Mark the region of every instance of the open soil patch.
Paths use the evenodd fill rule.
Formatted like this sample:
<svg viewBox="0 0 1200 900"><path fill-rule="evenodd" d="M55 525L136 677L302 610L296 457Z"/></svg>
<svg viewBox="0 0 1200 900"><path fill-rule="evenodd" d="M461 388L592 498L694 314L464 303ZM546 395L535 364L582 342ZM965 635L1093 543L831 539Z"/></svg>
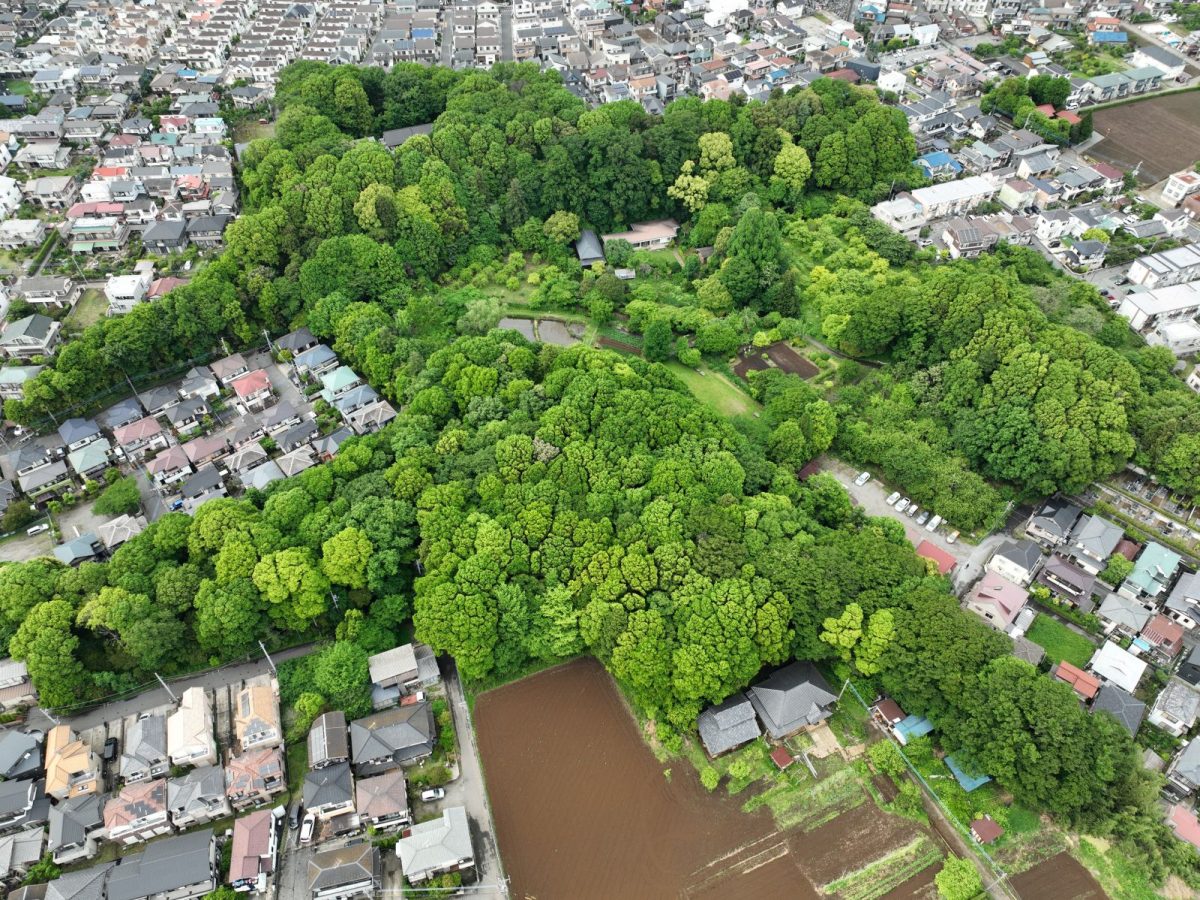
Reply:
<svg viewBox="0 0 1200 900"><path fill-rule="evenodd" d="M1012 886L1023 900L1105 900L1106 894L1092 875L1077 861L1065 852L1060 854L1011 879Z"/></svg>
<svg viewBox="0 0 1200 900"><path fill-rule="evenodd" d="M940 863L929 866L884 896L881 900L932 900L938 896L936 885L934 880L941 867Z"/></svg>
<svg viewBox="0 0 1200 900"><path fill-rule="evenodd" d="M898 788L890 777L881 774L872 777L872 783L883 798L885 802L890 803L896 799L899 794Z"/></svg>
<svg viewBox="0 0 1200 900"><path fill-rule="evenodd" d="M1190 167L1200 156L1200 92L1190 92L1157 98L1098 111L1094 116L1095 130L1104 135L1104 140L1087 151L1092 155L1123 168L1131 169L1141 161L1140 179L1148 183L1156 182L1181 169Z"/></svg>
<svg viewBox="0 0 1200 900"><path fill-rule="evenodd" d="M790 345L781 341L769 346L766 351L769 358L780 370L797 375L805 379L811 378L820 373L818 367L795 351Z"/></svg>
<svg viewBox="0 0 1200 900"><path fill-rule="evenodd" d="M761 371L770 368L769 364L756 353L754 355L739 357L739 361L733 370L738 377L745 378L750 371Z"/></svg>

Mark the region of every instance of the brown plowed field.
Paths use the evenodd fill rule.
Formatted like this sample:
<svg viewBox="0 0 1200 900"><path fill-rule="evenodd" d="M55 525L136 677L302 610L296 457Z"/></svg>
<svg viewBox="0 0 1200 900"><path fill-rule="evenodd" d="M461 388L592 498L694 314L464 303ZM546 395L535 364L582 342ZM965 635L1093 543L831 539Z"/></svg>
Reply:
<svg viewBox="0 0 1200 900"><path fill-rule="evenodd" d="M746 815L740 808L746 797L704 792L693 769L682 759L659 764L647 748L612 681L596 660L582 659L487 692L476 702L475 719L499 846L515 899L549 900L692 898L731 900L817 900L815 885L825 884L910 840L914 826L868 803L811 832L779 832L766 810ZM918 885L919 874L900 888ZM920 897L912 890L896 897Z"/></svg>
<svg viewBox="0 0 1200 900"><path fill-rule="evenodd" d="M1131 169L1139 162L1143 163L1138 177L1145 183L1156 182L1179 170L1191 167L1200 157L1200 92L1190 92L1157 98L1098 111L1094 116L1094 128L1106 138L1090 149L1089 154L1119 167Z"/></svg>
<svg viewBox="0 0 1200 900"><path fill-rule="evenodd" d="M1023 900L1104 900L1107 896L1095 878L1078 862L1066 853L1060 854L1011 879L1013 888Z"/></svg>

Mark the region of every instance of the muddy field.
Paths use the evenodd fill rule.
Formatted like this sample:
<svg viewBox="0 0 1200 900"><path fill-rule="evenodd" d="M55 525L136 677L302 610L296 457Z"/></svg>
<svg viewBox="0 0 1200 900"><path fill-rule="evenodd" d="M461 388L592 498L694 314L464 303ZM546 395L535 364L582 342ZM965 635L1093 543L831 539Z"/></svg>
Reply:
<svg viewBox="0 0 1200 900"><path fill-rule="evenodd" d="M1012 886L1023 900L1105 900L1106 895L1097 881L1080 863L1066 853L1062 853L1011 879Z"/></svg>
<svg viewBox="0 0 1200 900"><path fill-rule="evenodd" d="M531 341L536 339L534 331L533 320L520 318L507 317L501 319L497 327L503 329L508 329L517 331Z"/></svg>
<svg viewBox="0 0 1200 900"><path fill-rule="evenodd" d="M1105 139L1090 149L1089 155L1129 170L1141 161L1140 181L1148 184L1162 180L1172 173L1191 166L1200 158L1200 92L1189 92L1130 104L1100 111L1094 114L1094 127Z"/></svg>
<svg viewBox="0 0 1200 900"><path fill-rule="evenodd" d="M572 333L572 328L562 321L554 319L540 319L537 327L539 338L544 342L559 346L570 346L578 342L578 336Z"/></svg>
<svg viewBox="0 0 1200 900"><path fill-rule="evenodd" d="M595 660L579 660L483 694L476 703L476 724L502 859L512 882L512 897L542 900L628 897L651 898L787 898L816 900L819 886L911 839L914 827L867 804L811 832L779 832L765 808L749 815L739 809L746 796L731 798L721 790L705 793L690 765L678 759L660 765L646 746L609 677ZM896 897L924 897L917 877L901 888Z"/></svg>

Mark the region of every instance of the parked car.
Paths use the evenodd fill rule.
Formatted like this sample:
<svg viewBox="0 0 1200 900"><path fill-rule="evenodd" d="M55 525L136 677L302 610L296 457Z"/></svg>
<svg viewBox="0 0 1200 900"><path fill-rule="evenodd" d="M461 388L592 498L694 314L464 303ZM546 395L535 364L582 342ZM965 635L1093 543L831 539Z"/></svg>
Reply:
<svg viewBox="0 0 1200 900"><path fill-rule="evenodd" d="M115 760L117 756L118 744L118 739L114 737L109 737L104 743L101 756L104 762L109 763Z"/></svg>
<svg viewBox="0 0 1200 900"><path fill-rule="evenodd" d="M869 472L863 471L855 480L855 485L862 486L866 484L872 477Z"/></svg>
<svg viewBox="0 0 1200 900"><path fill-rule="evenodd" d="M177 511L182 509L184 505L184 501L181 499L177 499L170 504L169 509L171 511Z"/></svg>
<svg viewBox="0 0 1200 900"><path fill-rule="evenodd" d="M905 514L910 518L914 518L920 509L919 505L913 504L908 509Z"/></svg>
<svg viewBox="0 0 1200 900"><path fill-rule="evenodd" d="M27 536L35 536L49 531L50 527L48 523L43 523L30 527L27 531Z"/></svg>
<svg viewBox="0 0 1200 900"><path fill-rule="evenodd" d="M940 515L935 515L926 526L926 530L930 532L935 532L942 523L944 521Z"/></svg>
<svg viewBox="0 0 1200 900"><path fill-rule="evenodd" d="M918 526L922 526L926 524L930 517L930 513L926 510L921 512L916 518L916 523Z"/></svg>
<svg viewBox="0 0 1200 900"><path fill-rule="evenodd" d="M901 498L895 505L896 512L903 513L908 508L911 502L908 498Z"/></svg>
<svg viewBox="0 0 1200 900"><path fill-rule="evenodd" d="M948 544L954 544L957 540L959 536L959 531L953 531L946 539Z"/></svg>
<svg viewBox="0 0 1200 900"><path fill-rule="evenodd" d="M303 810L303 806L302 802L298 800L291 808L289 818L289 827L294 830L299 828L301 822L301 818Z"/></svg>
<svg viewBox="0 0 1200 900"><path fill-rule="evenodd" d="M423 802L430 802L444 799L445 795L445 790L442 788L432 788L422 792L420 796Z"/></svg>
<svg viewBox="0 0 1200 900"><path fill-rule="evenodd" d="M310 844L314 835L316 817L312 812L308 812L304 817L299 836L299 842L302 846Z"/></svg>
<svg viewBox="0 0 1200 900"><path fill-rule="evenodd" d="M888 506L895 506L897 502L901 497L901 493L897 491L890 494L886 501Z"/></svg>

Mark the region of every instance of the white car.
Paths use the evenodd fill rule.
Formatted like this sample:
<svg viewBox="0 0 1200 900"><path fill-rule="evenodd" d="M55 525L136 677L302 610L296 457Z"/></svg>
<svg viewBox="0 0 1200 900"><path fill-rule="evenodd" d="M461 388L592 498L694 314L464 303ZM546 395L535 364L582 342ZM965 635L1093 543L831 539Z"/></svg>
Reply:
<svg viewBox="0 0 1200 900"><path fill-rule="evenodd" d="M445 790L442 788L432 788L422 792L420 796L423 802L429 802L444 799L445 795Z"/></svg>
<svg viewBox="0 0 1200 900"><path fill-rule="evenodd" d="M897 512L902 513L909 507L911 501L907 498L903 498L895 504L895 508Z"/></svg>
<svg viewBox="0 0 1200 900"><path fill-rule="evenodd" d="M935 532L940 525L942 524L943 520L941 516L935 514L925 527L928 532Z"/></svg>
<svg viewBox="0 0 1200 900"><path fill-rule="evenodd" d="M888 496L886 502L888 506L895 506L901 497L901 493L897 491Z"/></svg>
<svg viewBox="0 0 1200 900"><path fill-rule="evenodd" d="M30 527L27 531L27 536L33 536L47 532L50 528L49 524L45 523L43 523Z"/></svg>
<svg viewBox="0 0 1200 900"><path fill-rule="evenodd" d="M948 544L954 544L957 540L959 536L959 531L953 531L946 539Z"/></svg>
<svg viewBox="0 0 1200 900"><path fill-rule="evenodd" d="M905 513L909 518L914 518L921 508L915 503L913 505L909 506Z"/></svg>
<svg viewBox="0 0 1200 900"><path fill-rule="evenodd" d="M310 812L305 815L300 831L299 842L301 846L308 845L312 840L315 827L315 822L316 818L314 813Z"/></svg>
<svg viewBox="0 0 1200 900"><path fill-rule="evenodd" d="M869 472L863 471L855 480L855 485L862 486L866 484L872 477Z"/></svg>

